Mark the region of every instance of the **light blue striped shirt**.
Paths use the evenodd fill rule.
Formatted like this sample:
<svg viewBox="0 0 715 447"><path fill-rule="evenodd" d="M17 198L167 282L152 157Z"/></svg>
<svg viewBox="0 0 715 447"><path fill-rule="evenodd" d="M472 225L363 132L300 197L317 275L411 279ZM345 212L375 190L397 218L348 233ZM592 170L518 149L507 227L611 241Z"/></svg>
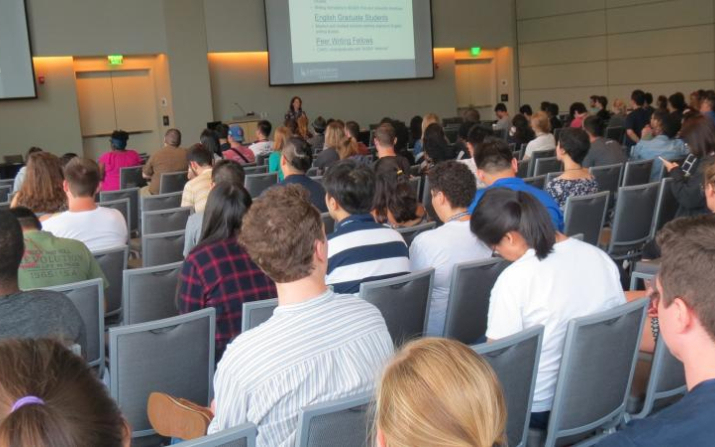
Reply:
<svg viewBox="0 0 715 447"><path fill-rule="evenodd" d="M351 295L339 295L328 290L323 295L303 303L277 307L271 319L256 328L242 334L230 343L218 366L214 381L216 414L208 430L209 434L251 421L258 426L257 447L286 447L294 445L300 409L306 406L372 391L383 367L393 353L393 344L380 311L362 299Z"/></svg>

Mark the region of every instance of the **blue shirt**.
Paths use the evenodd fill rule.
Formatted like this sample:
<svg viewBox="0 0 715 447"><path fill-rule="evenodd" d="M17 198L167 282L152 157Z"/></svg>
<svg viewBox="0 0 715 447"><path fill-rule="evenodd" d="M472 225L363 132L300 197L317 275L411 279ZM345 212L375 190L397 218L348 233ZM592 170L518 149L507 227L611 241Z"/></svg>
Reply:
<svg viewBox="0 0 715 447"><path fill-rule="evenodd" d="M700 383L678 402L647 418L630 422L624 429L606 438L597 445L600 447L662 447L685 446L711 446L715 441L715 425L712 418L715 413L715 379Z"/></svg>
<svg viewBox="0 0 715 447"><path fill-rule="evenodd" d="M282 185L299 184L309 191L311 203L322 213L328 212L325 200L325 191L322 185L305 175L290 175L278 184Z"/></svg>
<svg viewBox="0 0 715 447"><path fill-rule="evenodd" d="M482 197L487 190L494 188L506 188L511 190L528 192L532 195L545 206L557 231L563 231L564 227L564 220L563 215L558 205L550 195L544 191L526 183L520 178L514 177L499 179L490 186L484 189L478 191L468 210L471 215L473 213Z"/></svg>
<svg viewBox="0 0 715 447"><path fill-rule="evenodd" d="M641 140L633 147L632 160L654 160L651 173L650 182L659 181L662 168L662 161L657 157L662 157L669 161L676 158L686 156L688 152L682 139L671 139L664 135L659 135L650 140Z"/></svg>

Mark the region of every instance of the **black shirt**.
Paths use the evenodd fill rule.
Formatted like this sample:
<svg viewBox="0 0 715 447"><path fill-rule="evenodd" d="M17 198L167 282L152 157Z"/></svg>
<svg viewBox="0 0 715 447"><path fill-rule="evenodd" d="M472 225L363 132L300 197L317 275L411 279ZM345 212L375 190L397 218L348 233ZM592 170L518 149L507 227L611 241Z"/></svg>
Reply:
<svg viewBox="0 0 715 447"><path fill-rule="evenodd" d="M313 205L322 213L327 212L327 206L325 200L325 191L322 185L315 181L305 175L290 175L283 180L280 184L283 185L298 184L304 187L310 194L310 198Z"/></svg>
<svg viewBox="0 0 715 447"><path fill-rule="evenodd" d="M644 108L640 107L627 114L625 128L628 130L632 130L640 138L643 128L650 123L651 116L651 112ZM627 136L626 141L626 147L631 147L637 143Z"/></svg>

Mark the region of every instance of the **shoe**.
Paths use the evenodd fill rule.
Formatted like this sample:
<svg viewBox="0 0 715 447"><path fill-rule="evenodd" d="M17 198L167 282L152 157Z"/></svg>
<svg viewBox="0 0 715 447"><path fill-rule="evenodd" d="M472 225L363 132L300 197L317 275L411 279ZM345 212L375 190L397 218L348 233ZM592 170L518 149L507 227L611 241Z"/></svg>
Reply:
<svg viewBox="0 0 715 447"><path fill-rule="evenodd" d="M163 393L154 392L150 394L147 407L147 413L150 423L156 432L162 436L189 440L205 436L213 415L210 409L197 405L185 399L173 397Z"/></svg>

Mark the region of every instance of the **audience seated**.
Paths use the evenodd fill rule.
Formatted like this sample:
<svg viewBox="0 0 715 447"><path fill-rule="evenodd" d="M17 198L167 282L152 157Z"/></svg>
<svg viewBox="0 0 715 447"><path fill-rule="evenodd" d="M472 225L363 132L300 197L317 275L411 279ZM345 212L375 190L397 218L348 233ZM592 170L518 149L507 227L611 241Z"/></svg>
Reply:
<svg viewBox="0 0 715 447"><path fill-rule="evenodd" d="M527 144L536 137L534 130L531 127L529 120L523 114L516 114L512 120L512 124L507 141L511 144L514 144L516 150L520 149L522 145Z"/></svg>
<svg viewBox="0 0 715 447"><path fill-rule="evenodd" d="M624 101L620 99L616 99L613 103L612 108L612 112L608 121L608 127L621 127L625 128L626 122L627 113L627 109L626 105Z"/></svg>
<svg viewBox="0 0 715 447"><path fill-rule="evenodd" d="M43 290L21 291L18 282L18 272L25 250L21 225L13 215L6 211L0 211L0 250L3 255L0 259L0 339L11 338L55 338L61 341L67 346L78 344L82 347L82 352L86 352L86 330L82 318L73 303L61 293ZM6 358L2 357L1 366L10 364Z"/></svg>
<svg viewBox="0 0 715 447"><path fill-rule="evenodd" d="M421 156L424 156L423 151L423 137L426 129L429 125L437 123L441 125L441 121L438 115L432 113L428 113L422 118L421 123L421 128L420 139L416 140L413 152L416 160L419 160Z"/></svg>
<svg viewBox="0 0 715 447"><path fill-rule="evenodd" d="M684 96L682 92L676 92L668 97L668 104L667 106L668 110L674 119L678 122L682 122L684 114L688 111Z"/></svg>
<svg viewBox="0 0 715 447"><path fill-rule="evenodd" d="M559 105L555 103L547 102L545 113L546 112L549 119L550 131L554 131L559 128L563 127L563 123L561 121L559 117Z"/></svg>
<svg viewBox="0 0 715 447"><path fill-rule="evenodd" d="M224 147L228 150L230 149L230 145L228 142L228 126L222 124L218 124L215 129L204 129L200 135L199 143L211 153L214 159L218 160L223 158Z"/></svg>
<svg viewBox="0 0 715 447"><path fill-rule="evenodd" d="M120 130L115 130L112 134L110 140L111 150L99 157L98 162L100 170L100 176L102 179L102 191L114 191L120 189L120 178L121 168L140 166L142 161L137 152L130 149L126 149L129 136L127 132Z"/></svg>
<svg viewBox="0 0 715 447"><path fill-rule="evenodd" d="M256 157L253 151L243 144L244 140L244 131L239 125L235 124L229 127L228 141L231 147L222 153L223 158L235 161L243 165L253 163L255 162Z"/></svg>
<svg viewBox="0 0 715 447"><path fill-rule="evenodd" d="M570 127L561 131L556 153L557 159L563 163L563 174L549 182L544 189L557 203L563 211L568 197L599 193L599 185L586 167L581 164L589 151L590 143L588 135L583 129Z"/></svg>
<svg viewBox="0 0 715 447"><path fill-rule="evenodd" d="M641 139L632 149L632 160L654 160L650 179L652 182L660 180L662 165L661 159L672 160L676 158L684 157L688 152L683 141L677 137L680 130L680 123L673 115L663 111L658 110L653 113L650 121L650 125L643 128Z"/></svg>
<svg viewBox="0 0 715 447"><path fill-rule="evenodd" d="M67 447L127 447L131 444L130 430L117 405L109 395L109 391L82 359L54 340L0 340L0 385L0 446Z"/></svg>
<svg viewBox="0 0 715 447"><path fill-rule="evenodd" d="M494 125L494 131L508 131L511 126L511 120L508 113L506 105L503 103L498 103L494 109L495 114L497 118L497 121Z"/></svg>
<svg viewBox="0 0 715 447"><path fill-rule="evenodd" d="M190 253L184 262L179 281L178 300L180 313L188 313L208 307L216 308L216 360L220 359L229 341L241 333L242 315L242 306L244 302L275 298L276 294L275 285L253 262L245 251L238 243L237 237L240 232L243 218L252 203L249 193L241 186L222 183L212 189L205 212L201 238L198 244Z"/></svg>
<svg viewBox="0 0 715 447"><path fill-rule="evenodd" d="M608 110L608 99L604 96L596 96L594 104L596 112L596 116L605 122L608 122L611 118L611 114Z"/></svg>
<svg viewBox="0 0 715 447"><path fill-rule="evenodd" d="M429 216L424 207L420 204L416 193L409 180L409 173L403 171L396 157L385 157L377 161L374 168L376 177L375 192L373 203L372 214L377 222L393 228L399 228L410 227L427 222Z"/></svg>
<svg viewBox="0 0 715 447"><path fill-rule="evenodd" d="M268 160L268 172L277 172L279 181L284 180L284 174L281 168L281 163L282 151L286 142L291 136L289 129L285 126L281 126L275 130L273 145L273 150L270 154Z"/></svg>
<svg viewBox="0 0 715 447"><path fill-rule="evenodd" d="M376 398L374 429L377 447L439 447L450 446L489 447L506 445L505 432L507 413L506 402L498 379L489 364L468 347L456 341L436 338L425 338L408 343L394 357L383 373Z"/></svg>
<svg viewBox="0 0 715 447"><path fill-rule="evenodd" d="M306 142L297 138L291 138L284 146L281 159L281 169L285 174L285 178L279 185L298 184L307 190L309 194L311 202L321 213L328 211L325 199L325 190L321 184L313 180L306 175L312 164L312 150Z"/></svg>
<svg viewBox="0 0 715 447"><path fill-rule="evenodd" d="M322 116L318 116L313 122L312 125L314 132L312 138L308 139L308 143L312 148L314 153L317 153L323 150L325 143L325 132L327 125L326 120Z"/></svg>
<svg viewBox="0 0 715 447"><path fill-rule="evenodd" d="M636 89L631 93L631 106L633 110L627 115L625 123L626 133L626 147L630 149L633 146L640 141L642 129L649 124L652 113L649 109L646 108L645 97L645 93L641 90Z"/></svg>
<svg viewBox="0 0 715 447"><path fill-rule="evenodd" d="M524 182L521 178L516 177L517 162L508 146L503 140L489 136L477 149L475 159L477 166L477 176L488 188L478 190L468 210L473 213L485 192L493 188L506 188L518 191L524 191L530 193L545 206L551 218L554 228L559 231L563 231L563 215L559 206L549 194Z"/></svg>
<svg viewBox="0 0 715 447"><path fill-rule="evenodd" d="M574 102L570 107L569 112L570 120L569 127L574 128L581 129L583 124L583 120L588 116L588 112L584 104L580 102Z"/></svg>
<svg viewBox="0 0 715 447"><path fill-rule="evenodd" d="M211 152L199 143L192 146L187 153L187 159L189 162L189 169L188 173L189 181L185 184L182 195L181 203L181 207L191 207L195 213L203 212L209 194L210 188L213 159Z"/></svg>
<svg viewBox="0 0 715 447"><path fill-rule="evenodd" d="M20 190L26 174L27 169L27 165L20 167L14 179L13 184L13 191L18 191ZM29 163L30 156L34 153L42 152L41 148L32 146L26 153L25 160L26 164Z"/></svg>
<svg viewBox="0 0 715 447"><path fill-rule="evenodd" d="M296 119L297 126L297 131L295 137L302 139L307 142L313 136L309 130L309 123L307 115L303 114Z"/></svg>
<svg viewBox="0 0 715 447"><path fill-rule="evenodd" d="M60 160L53 154L40 151L30 155L22 185L13 197L10 207L16 207L20 206L28 208L42 220L54 213L65 210L67 206L67 199L63 189L63 174Z"/></svg>
<svg viewBox="0 0 715 447"><path fill-rule="evenodd" d="M490 340L498 340L539 324L545 325L545 329L533 400L531 427L541 429L546 429L553 400L566 331L569 320L603 311L625 303L617 266L603 251L591 245L555 232L545 208L529 192L495 188L487 191L472 215L471 228L475 235L505 259L513 262L499 277L491 292L486 337Z"/></svg>
<svg viewBox="0 0 715 447"><path fill-rule="evenodd" d="M68 284L98 278L103 279L106 288L108 284L102 269L84 243L73 239L59 238L46 231L42 231L42 225L33 212L23 207L18 207L10 210L11 214L18 220L22 228L25 247L24 255L18 271L19 286L21 290L28 290Z"/></svg>
<svg viewBox="0 0 715 447"><path fill-rule="evenodd" d="M590 148L581 165L586 168L609 165L620 163L624 163L626 159L623 149L620 143L613 140L604 138L604 121L597 115L588 117L584 120L583 129L588 135L590 143Z"/></svg>
<svg viewBox="0 0 715 447"><path fill-rule="evenodd" d="M533 152L547 150L553 150L556 146L556 142L554 136L551 132L552 128L549 120L549 116L544 112L538 112L531 117L531 127L535 134L535 138L528 143L524 155L524 159L530 159Z"/></svg>
<svg viewBox="0 0 715 447"><path fill-rule="evenodd" d="M711 119L715 123L715 91L710 90L705 92L703 97L700 102L700 106L699 111L704 115Z"/></svg>
<svg viewBox="0 0 715 447"><path fill-rule="evenodd" d="M532 108L529 104L525 104L520 107L519 112L522 115L529 120L530 120L534 113Z"/></svg>
<svg viewBox="0 0 715 447"><path fill-rule="evenodd" d="M391 158L395 159L401 170L409 176L410 168L410 162L403 156L397 154L395 149L396 139L395 129L389 122L381 125L374 131L374 138L373 142L377 150L378 159ZM376 160L374 167L377 163Z"/></svg>
<svg viewBox="0 0 715 447"><path fill-rule="evenodd" d="M230 144L228 141L228 135L229 129L228 125L222 123L218 123L214 129L215 133L218 138L219 147L219 151L213 155L220 154L226 150L230 149Z"/></svg>
<svg viewBox="0 0 715 447"><path fill-rule="evenodd" d="M272 150L272 143L269 139L272 131L272 126L270 122L266 120L262 120L258 122L255 134L256 141L248 147L254 153L255 159L260 155L268 155Z"/></svg>
<svg viewBox="0 0 715 447"><path fill-rule="evenodd" d="M482 143L487 136L493 136L493 132L489 128L479 125L471 126L466 142L469 153L469 158L458 160L458 162L465 164L475 176L477 183L477 189L485 188L486 186L477 176L477 167L475 161L476 148Z"/></svg>
<svg viewBox="0 0 715 447"><path fill-rule="evenodd" d="M188 162L186 156L186 150L180 147L182 138L181 133L178 129L169 129L166 133L164 139L164 146L158 151L152 154L143 168L143 175L145 179L149 180L149 185L145 187L141 190L142 195L154 195L159 194L160 188L160 178L163 173L179 172L188 170Z"/></svg>
<svg viewBox="0 0 715 447"><path fill-rule="evenodd" d="M351 139L355 143L358 155L365 156L371 156L370 152L368 148L364 143L359 140L360 128L358 123L354 121L347 121L345 125L345 134L346 138Z"/></svg>
<svg viewBox="0 0 715 447"><path fill-rule="evenodd" d="M357 293L361 283L395 276L410 272L407 246L399 233L376 222L371 214L375 191L375 175L371 169L346 159L334 165L324 177L323 184L326 190L326 199L328 211L335 222L335 231L328 236L328 266L326 282L331 285L336 293Z"/></svg>
<svg viewBox="0 0 715 447"><path fill-rule="evenodd" d="M452 150L450 148L442 126L436 122L426 127L423 136L423 146L424 160L421 165L421 172L428 173L430 169L439 163L453 158Z"/></svg>
<svg viewBox="0 0 715 447"><path fill-rule="evenodd" d="M63 185L68 200L68 210L51 216L43 222L43 228L55 236L79 240L85 244L90 251L96 251L126 245L128 240L127 222L121 212L115 209L98 206L95 200L99 187L99 170L97 165L93 160L77 158L71 161L64 170L65 179Z"/></svg>
<svg viewBox="0 0 715 447"><path fill-rule="evenodd" d="M444 329L447 305L454 265L458 263L491 258L492 250L486 246L471 233L469 225L470 216L467 209L476 192L476 182L474 177L466 166L455 161L447 161L436 166L429 172L429 181L432 205L437 215L444 225L436 229L424 232L416 236L410 247L410 265L412 272L428 268L435 268L428 322L427 334L431 336L442 336Z"/></svg>
<svg viewBox="0 0 715 447"><path fill-rule="evenodd" d="M318 154L314 164L314 166L318 168L323 172L332 166L340 160L338 149L345 136L344 125L337 121L334 121L327 126L324 149Z"/></svg>
<svg viewBox="0 0 715 447"><path fill-rule="evenodd" d="M712 296L712 277L715 264L715 217L710 215L676 220L668 223L658 235L658 243L662 249L660 270L656 280L657 295L656 299L660 333L671 353L684 364L685 376L688 393L679 401L646 419L633 421L623 430L605 439L597 445L605 447L668 447L677 445L698 446L710 445L715 437L715 427L712 423L712 412L715 406L715 305Z"/></svg>

